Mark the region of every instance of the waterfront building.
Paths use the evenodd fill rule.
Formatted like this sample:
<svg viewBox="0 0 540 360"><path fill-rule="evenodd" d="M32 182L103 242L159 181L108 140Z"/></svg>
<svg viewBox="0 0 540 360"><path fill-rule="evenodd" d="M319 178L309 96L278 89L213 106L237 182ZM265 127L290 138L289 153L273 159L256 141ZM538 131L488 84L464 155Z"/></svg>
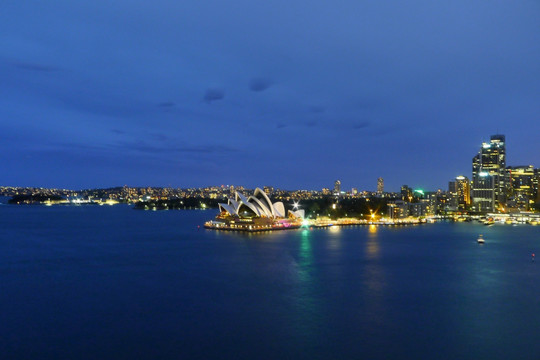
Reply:
<svg viewBox="0 0 540 360"><path fill-rule="evenodd" d="M438 201L439 197L442 192L440 191L435 192L429 191L431 192L425 192L425 194L424 199L420 200L420 202L426 203L426 214L429 215L434 215L441 212L439 211L438 210Z"/></svg>
<svg viewBox="0 0 540 360"><path fill-rule="evenodd" d="M490 205L492 211L498 208L504 207L506 200L507 185L506 176L506 150L505 135L491 135L490 142L483 142L479 152L472 160L473 191L473 197L472 201L473 205L486 202L487 197L484 197L486 188L484 188L488 182L492 184L493 198L493 204ZM475 194L483 194L478 198L474 198ZM491 179L488 181L485 175L487 173ZM481 188L476 189L474 184L478 184Z"/></svg>
<svg viewBox="0 0 540 360"><path fill-rule="evenodd" d="M414 203L410 203L408 206L408 210L409 216L418 217L422 217L427 215L428 213L429 207L427 202L423 198L421 202Z"/></svg>
<svg viewBox="0 0 540 360"><path fill-rule="evenodd" d="M409 216L409 214L408 203L402 200L396 200L388 203L388 217L393 220L405 218Z"/></svg>
<svg viewBox="0 0 540 360"><path fill-rule="evenodd" d="M508 207L515 208L522 210L529 210L534 203L538 201L538 171L531 165L527 166L511 166L507 168L507 177L509 185L508 201L507 203Z"/></svg>
<svg viewBox="0 0 540 360"><path fill-rule="evenodd" d="M382 195L384 192L384 179L381 177L379 177L377 181L377 193L378 195Z"/></svg>
<svg viewBox="0 0 540 360"><path fill-rule="evenodd" d="M463 210L468 209L471 203L470 192L470 182L468 178L462 175L456 177L455 186L455 190L457 202L457 207L459 210Z"/></svg>
<svg viewBox="0 0 540 360"><path fill-rule="evenodd" d="M483 212L489 212L494 211L495 207L495 196L494 177L486 172L481 172L473 178L472 191L472 209L476 211Z"/></svg>
<svg viewBox="0 0 540 360"><path fill-rule="evenodd" d="M235 192L234 198L229 198L227 203L218 203L220 212L215 220L209 221L205 223L205 227L213 229L217 229L247 231L259 231L299 227L304 216L304 210L289 211L287 218L284 205L281 201L273 203L265 192L261 188L256 188L252 196L247 197L239 191Z"/></svg>
<svg viewBox="0 0 540 360"><path fill-rule="evenodd" d="M423 217L434 213L430 206L430 201L427 199L422 199L421 201L413 203L401 200L392 201L388 203L388 217L393 220L406 218L410 216L417 217Z"/></svg>

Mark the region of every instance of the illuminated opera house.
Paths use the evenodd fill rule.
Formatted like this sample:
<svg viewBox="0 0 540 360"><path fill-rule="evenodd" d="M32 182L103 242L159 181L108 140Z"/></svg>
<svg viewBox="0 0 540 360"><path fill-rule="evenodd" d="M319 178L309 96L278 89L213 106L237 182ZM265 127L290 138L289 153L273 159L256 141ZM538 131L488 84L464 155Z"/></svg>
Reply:
<svg viewBox="0 0 540 360"><path fill-rule="evenodd" d="M205 228L229 230L250 231L261 231L279 229L291 229L301 227L304 216L304 210L288 211L288 217L283 202L278 202L272 203L267 194L258 187L251 196L247 197L239 192L235 192L234 199L229 198L227 204L221 203L219 205L220 214L213 220L205 223Z"/></svg>

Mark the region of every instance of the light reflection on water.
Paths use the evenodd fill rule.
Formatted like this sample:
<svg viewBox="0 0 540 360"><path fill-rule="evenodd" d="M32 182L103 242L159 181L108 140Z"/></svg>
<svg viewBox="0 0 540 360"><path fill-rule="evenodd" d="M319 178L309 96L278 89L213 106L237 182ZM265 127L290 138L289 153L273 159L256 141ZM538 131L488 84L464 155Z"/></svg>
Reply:
<svg viewBox="0 0 540 360"><path fill-rule="evenodd" d="M369 258L374 259L378 257L380 249L377 233L377 225L369 225L368 238L366 243L367 245L366 249L368 254Z"/></svg>
<svg viewBox="0 0 540 360"><path fill-rule="evenodd" d="M366 318L375 331L387 321L386 307L387 297L385 291L386 287L385 268L380 258L381 255L379 234L377 225L369 225L367 233L367 237L365 245L367 263L365 267L364 282L366 288L365 295L365 307L364 311L367 315Z"/></svg>
<svg viewBox="0 0 540 360"><path fill-rule="evenodd" d="M294 335L301 341L310 344L317 338L320 327L321 319L321 300L318 294L319 285L314 262L313 248L312 244L313 238L310 230L304 229L300 233L300 237L298 253L297 273L298 279L297 285L298 287L293 293L293 304L295 321L293 322L295 331Z"/></svg>
<svg viewBox="0 0 540 360"><path fill-rule="evenodd" d="M334 253L339 251L342 247L342 230L340 226L332 226L324 230L328 232L328 237L327 243L329 251L330 250Z"/></svg>

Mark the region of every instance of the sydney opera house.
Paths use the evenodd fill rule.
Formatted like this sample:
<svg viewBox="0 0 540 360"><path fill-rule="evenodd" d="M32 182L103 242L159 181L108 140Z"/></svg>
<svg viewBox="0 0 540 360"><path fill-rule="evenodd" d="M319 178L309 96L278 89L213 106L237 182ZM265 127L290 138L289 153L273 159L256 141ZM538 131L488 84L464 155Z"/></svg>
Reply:
<svg viewBox="0 0 540 360"><path fill-rule="evenodd" d="M273 203L265 192L258 187L251 196L247 197L239 192L235 192L234 199L229 199L226 204L220 202L219 207L220 212L214 220L205 223L206 228L216 229L246 231L259 231L283 229L291 229L301 227L304 216L304 210L299 210L295 211L289 210L287 215L283 202L277 202Z"/></svg>

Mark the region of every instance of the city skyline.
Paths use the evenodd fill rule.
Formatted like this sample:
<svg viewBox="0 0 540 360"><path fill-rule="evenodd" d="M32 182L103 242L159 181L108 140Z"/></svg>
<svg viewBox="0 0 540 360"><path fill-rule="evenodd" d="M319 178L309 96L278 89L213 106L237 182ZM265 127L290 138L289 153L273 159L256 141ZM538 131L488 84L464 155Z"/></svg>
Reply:
<svg viewBox="0 0 540 360"><path fill-rule="evenodd" d="M450 181L447 188L443 185L432 188L424 188L414 185L409 188L405 180L401 182L401 192L405 186L411 190L418 189L423 192L426 191L440 191L453 193L458 191L463 198L463 205L469 205L471 200L466 198L465 192L473 192L475 185L479 189L484 188L491 192L493 197L496 186L490 176L486 177L489 173L484 171L493 166L492 161L501 162L501 166L496 165L498 176L504 181L505 176L512 173L512 171L517 170L519 175L528 172L538 170L534 165L517 165L513 164L507 166L506 161L506 142L504 134L496 134L490 136L490 142L482 142L479 152L475 154L472 160L472 180L469 180L467 176L459 175L455 177L456 182ZM175 186L132 185L127 184L104 187L89 187L85 188L81 187L65 188L58 187L28 186L0 184L0 188L42 188L54 190L86 190L105 189L122 187L141 188L155 188L198 189L240 187L254 190L245 184L210 184L194 186ZM324 186L320 188L309 188L305 187L293 188L283 188L277 187L272 184L267 184L269 188L274 188L286 191L311 191L332 193L336 195L343 193L355 195L359 190L355 186L342 188L340 178L334 181L333 186ZM386 193L398 193L400 190L396 189L392 189L388 191L384 191L384 179L381 177L377 177L376 190L369 188L360 189L361 192L365 192L381 194ZM502 146L502 157L498 161L499 151L491 155L494 142L498 146ZM477 184L477 179L489 180L489 183L482 185ZM507 187L508 185L501 185L500 192ZM468 185L462 185L464 179ZM504 204L507 198L501 200ZM495 196L491 201L495 202ZM487 165L483 163L488 161Z"/></svg>
<svg viewBox="0 0 540 360"><path fill-rule="evenodd" d="M224 4L177 4L165 1L142 3L96 1L86 5L62 1L46 4L4 3L0 17L0 168L0 185L70 188L94 188L120 186L202 187L219 184L236 184L254 188L261 183L285 189L328 189L339 178L345 191L354 188L376 191L378 177L384 178L385 191L398 191L403 184L426 189L444 189L449 180L461 174L471 178L470 159L493 134L506 134L508 165L539 165L540 71L540 31L537 24L540 8L538 3L455 2L442 4L421 1L399 4L343 2L338 5L298 1L262 4L241 1L236 9Z"/></svg>

